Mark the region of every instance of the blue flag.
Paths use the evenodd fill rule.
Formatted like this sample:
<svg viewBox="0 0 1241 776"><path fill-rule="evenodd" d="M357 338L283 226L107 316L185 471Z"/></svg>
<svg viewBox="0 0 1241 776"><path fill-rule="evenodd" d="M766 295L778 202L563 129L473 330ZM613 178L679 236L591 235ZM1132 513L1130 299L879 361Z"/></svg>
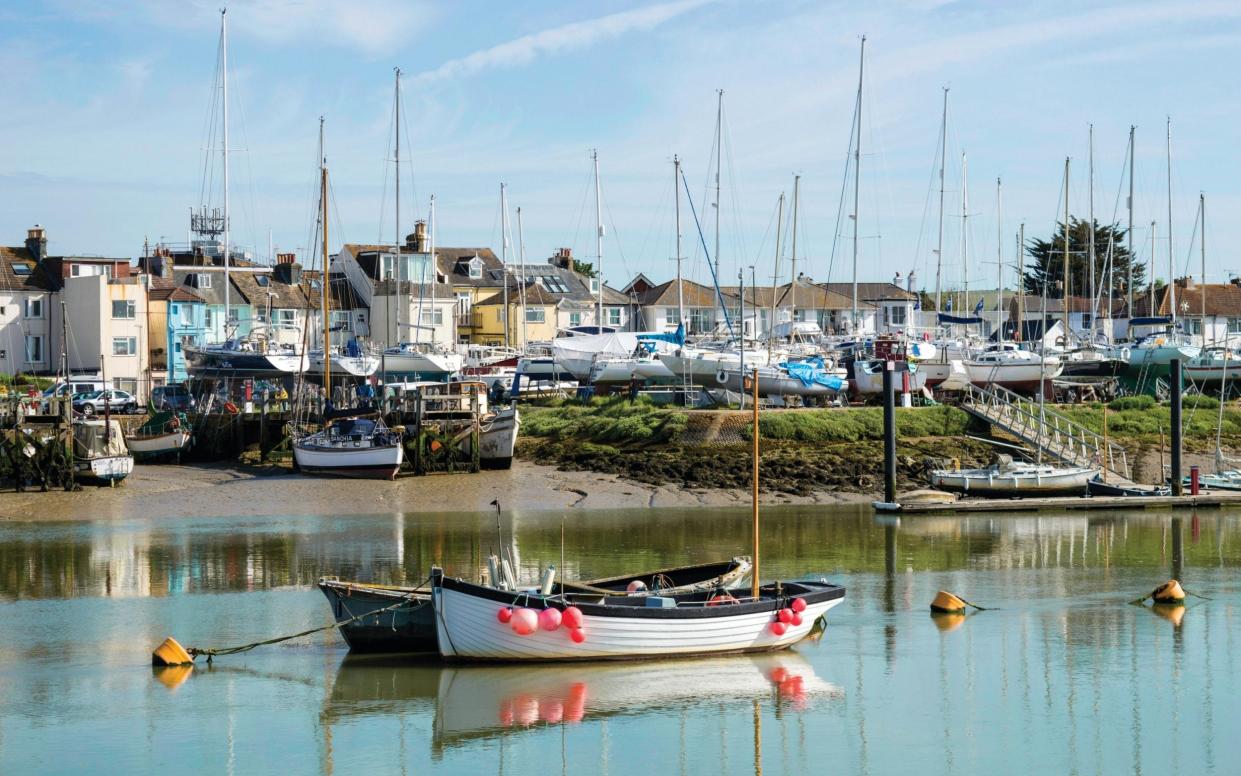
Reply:
<svg viewBox="0 0 1241 776"><path fill-rule="evenodd" d="M974 315L980 315L984 308L984 301L980 298L976 305L974 309Z"/></svg>
<svg viewBox="0 0 1241 776"><path fill-rule="evenodd" d="M950 296L946 299L945 306L945 312L952 312L952 297Z"/></svg>

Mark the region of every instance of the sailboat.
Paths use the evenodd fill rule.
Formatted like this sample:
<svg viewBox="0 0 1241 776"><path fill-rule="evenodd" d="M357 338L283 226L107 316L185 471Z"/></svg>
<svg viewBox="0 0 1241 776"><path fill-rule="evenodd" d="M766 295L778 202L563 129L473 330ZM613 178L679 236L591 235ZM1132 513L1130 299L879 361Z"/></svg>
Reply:
<svg viewBox="0 0 1241 776"><path fill-rule="evenodd" d="M255 327L247 337L227 336L223 342L183 346L189 372L195 377L262 377L279 378L303 372L308 364L306 356L297 346L281 342L271 327ZM222 232L221 246L224 272L224 320L229 327L231 320L231 285L230 274L231 260L229 198L229 152L227 28L226 9L221 11L220 54L221 119L222 139L220 150L222 169L222 219L209 232L217 236ZM196 217L191 217L192 226Z"/></svg>
<svg viewBox="0 0 1241 776"><path fill-rule="evenodd" d="M294 438L292 444L295 462L299 470L311 473L332 474L353 477L373 477L394 479L403 461L403 445L400 432L387 429L379 412L372 408L333 410L325 409L322 429L314 433ZM328 257L328 172L325 158L321 155L320 181L321 189L322 254L325 279ZM324 343L330 342L330 300L327 283L321 283L322 292L321 305ZM332 358L322 361L322 375L325 388L331 386ZM320 118L320 148L322 148L323 122Z"/></svg>

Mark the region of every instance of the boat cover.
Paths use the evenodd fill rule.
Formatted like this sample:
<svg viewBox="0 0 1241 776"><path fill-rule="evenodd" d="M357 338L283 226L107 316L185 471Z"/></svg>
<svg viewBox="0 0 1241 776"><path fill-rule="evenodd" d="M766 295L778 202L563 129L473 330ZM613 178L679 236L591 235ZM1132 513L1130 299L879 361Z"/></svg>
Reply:
<svg viewBox="0 0 1241 776"><path fill-rule="evenodd" d="M938 313L937 318L938 322L942 324L978 324L982 323L982 318L975 316L955 316L942 313Z"/></svg>
<svg viewBox="0 0 1241 776"><path fill-rule="evenodd" d="M841 390L845 382L838 376L828 373L822 358L817 356L806 360L779 363L779 367L787 371L789 375L797 379L807 387L818 384L835 391Z"/></svg>
<svg viewBox="0 0 1241 776"><path fill-rule="evenodd" d="M73 423L74 455L78 458L94 458L112 456L123 456L128 454L128 449L124 441L122 428L118 420L108 420L106 427L104 420Z"/></svg>

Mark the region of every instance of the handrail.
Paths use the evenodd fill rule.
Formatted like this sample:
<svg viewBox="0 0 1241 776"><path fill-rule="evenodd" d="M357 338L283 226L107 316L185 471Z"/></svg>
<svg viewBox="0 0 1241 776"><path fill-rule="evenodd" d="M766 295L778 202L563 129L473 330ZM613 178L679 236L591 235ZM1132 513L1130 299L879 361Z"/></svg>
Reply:
<svg viewBox="0 0 1241 776"><path fill-rule="evenodd" d="M1037 413L1027 408L1033 401L1000 386L985 388L971 384L965 390L966 405L977 406L990 420L1009 426L1008 430L1069 462L1099 464L1129 480L1130 472L1126 450L1121 446L1107 439L1105 446L1103 436L1063 415L1039 406ZM1031 430L1037 432L1037 439L1029 439ZM1115 465L1117 456L1120 458L1120 468Z"/></svg>

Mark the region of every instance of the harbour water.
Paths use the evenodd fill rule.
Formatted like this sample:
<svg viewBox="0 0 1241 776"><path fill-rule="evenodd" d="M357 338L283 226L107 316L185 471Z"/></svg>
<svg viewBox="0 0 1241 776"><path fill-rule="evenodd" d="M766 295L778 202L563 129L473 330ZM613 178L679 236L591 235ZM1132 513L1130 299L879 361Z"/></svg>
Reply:
<svg viewBox="0 0 1241 776"><path fill-rule="evenodd" d="M73 522L0 522L0 773L335 773L920 773L1231 773L1241 761L1241 656L1241 514L1227 511L878 519L866 508L793 507L764 509L764 578L825 577L849 588L821 639L780 655L606 665L444 667L401 660L350 658L334 631L180 670L152 670L148 653L167 634L195 647L231 645L314 627L329 621L328 605L313 585L321 574L415 585L437 561L452 573L472 575L497 542L494 514L178 518L153 516ZM547 563L561 565L563 524L565 576L594 577L748 554L748 510L630 510L506 515L501 526L528 581ZM1197 594L1182 611L1128 605L1172 574ZM941 587L988 608L964 618L933 618L926 605Z"/></svg>

